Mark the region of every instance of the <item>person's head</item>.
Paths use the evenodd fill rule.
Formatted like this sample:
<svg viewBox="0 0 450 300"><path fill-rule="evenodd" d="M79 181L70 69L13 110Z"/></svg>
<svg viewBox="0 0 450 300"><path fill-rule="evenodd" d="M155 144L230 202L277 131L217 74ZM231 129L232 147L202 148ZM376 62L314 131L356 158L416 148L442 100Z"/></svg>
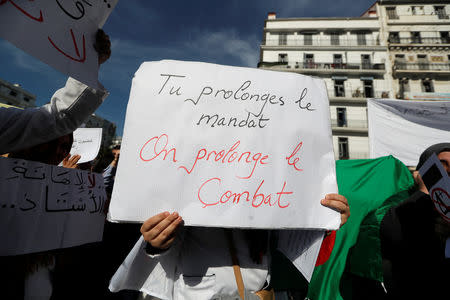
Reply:
<svg viewBox="0 0 450 300"><path fill-rule="evenodd" d="M444 168L449 175L450 177L450 143L440 143L431 146L426 149L421 155L419 159L419 161L417 165L416 170L419 170L428 159L434 154L436 154L438 158L441 162Z"/></svg>
<svg viewBox="0 0 450 300"><path fill-rule="evenodd" d="M73 135L71 132L70 134L57 138L46 143L40 144L29 148L14 152L9 155L10 158L17 158L40 162L43 163L53 165L58 165L70 152L72 146L73 140Z"/></svg>
<svg viewBox="0 0 450 300"><path fill-rule="evenodd" d="M112 149L111 151L115 159L117 156L117 159L120 155L120 145L115 145Z"/></svg>

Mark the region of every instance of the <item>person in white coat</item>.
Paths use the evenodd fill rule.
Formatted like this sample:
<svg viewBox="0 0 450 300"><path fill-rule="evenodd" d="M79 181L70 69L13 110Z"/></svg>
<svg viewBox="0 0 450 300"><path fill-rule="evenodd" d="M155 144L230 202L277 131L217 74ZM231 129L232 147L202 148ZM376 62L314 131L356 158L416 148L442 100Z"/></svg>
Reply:
<svg viewBox="0 0 450 300"><path fill-rule="evenodd" d="M271 231L261 230L247 230L201 227L182 227L182 218L176 213L163 212L148 219L141 227L142 236L112 279L110 285L110 290L114 292L124 289L137 290L157 298L167 300L197 300L218 299L223 300L240 299L233 267L233 259L230 249L230 242L237 258L242 276L246 299L257 299L254 293L269 287L270 281L270 256L268 247ZM344 196L336 194L329 194L320 202L326 206L341 212L341 226L346 222L350 214L348 203Z"/></svg>
<svg viewBox="0 0 450 300"><path fill-rule="evenodd" d="M31 147L32 146L50 141L73 132L76 129L98 108L109 93L108 93L99 82L100 88L96 89L89 87L73 78L69 78L64 87L55 92L49 103L38 108L24 109L24 110L12 108L0 108L0 154L11 152ZM102 30L98 30L96 37L96 44L94 45L98 53L98 57L99 65L103 63L111 56L111 44L108 36Z"/></svg>

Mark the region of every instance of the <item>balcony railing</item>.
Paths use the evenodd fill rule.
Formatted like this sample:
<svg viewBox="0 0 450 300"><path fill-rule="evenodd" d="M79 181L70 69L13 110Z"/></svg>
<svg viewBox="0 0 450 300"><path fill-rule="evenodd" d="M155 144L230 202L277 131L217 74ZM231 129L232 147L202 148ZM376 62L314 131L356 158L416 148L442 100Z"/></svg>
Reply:
<svg viewBox="0 0 450 300"><path fill-rule="evenodd" d="M395 62L394 67L395 70L402 70L421 71L450 71L450 63L411 63Z"/></svg>
<svg viewBox="0 0 450 300"><path fill-rule="evenodd" d="M420 17L429 19L434 20L448 20L450 17L444 12L442 12L438 11L440 12L427 13L407 14L396 14L388 13L388 21L394 20L405 19L415 18Z"/></svg>
<svg viewBox="0 0 450 300"><path fill-rule="evenodd" d="M412 38L408 38L390 37L388 41L391 44L450 44L450 37L428 37Z"/></svg>
<svg viewBox="0 0 450 300"><path fill-rule="evenodd" d="M345 46L373 46L380 45L379 40L368 38L348 38L340 37L339 39L331 37L332 38L311 38L313 39L305 38L289 39L285 40L283 39L281 40L277 38L263 40L262 44L266 46Z"/></svg>
<svg viewBox="0 0 450 300"><path fill-rule="evenodd" d="M326 63L304 62L259 62L258 67L270 69L296 69L303 70L332 71L330 70L337 71L359 71L376 70L381 71L385 70L385 64L381 63L373 64L368 62L359 64L357 63L331 63L333 62Z"/></svg>
<svg viewBox="0 0 450 300"><path fill-rule="evenodd" d="M371 91L364 91L361 87L360 89L352 90L338 91L335 89L328 89L328 96L331 98L352 98L357 99L376 98L389 98L389 91L381 91L377 90Z"/></svg>
<svg viewBox="0 0 450 300"><path fill-rule="evenodd" d="M304 62L300 63L296 63L293 68L310 69L329 69L340 70L338 69L347 70L384 70L385 68L385 64L381 64L364 63L360 64L354 63L323 63L307 62Z"/></svg>
<svg viewBox="0 0 450 300"><path fill-rule="evenodd" d="M331 119L331 125L332 127L336 127L349 128L349 129L354 128L367 128L368 126L368 124L366 120L348 120L344 121L335 119Z"/></svg>

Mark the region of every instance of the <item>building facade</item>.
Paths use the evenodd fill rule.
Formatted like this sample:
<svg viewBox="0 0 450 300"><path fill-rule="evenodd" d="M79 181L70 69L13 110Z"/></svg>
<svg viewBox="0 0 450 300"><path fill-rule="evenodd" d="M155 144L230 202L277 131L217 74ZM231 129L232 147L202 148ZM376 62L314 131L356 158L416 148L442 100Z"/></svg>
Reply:
<svg viewBox="0 0 450 300"><path fill-rule="evenodd" d="M0 102L9 105L18 107L23 108L35 107L36 96L25 90L18 84L12 84L4 80L0 79Z"/></svg>
<svg viewBox="0 0 450 300"><path fill-rule="evenodd" d="M263 42L261 46L259 67L265 69L293 72L322 78L326 82L330 104L333 139L336 159L361 158L368 158L369 149L368 144L367 111L366 97L390 97L389 79L386 72L387 46L380 36L379 20L376 14L367 17L349 18L315 18L277 19L275 13L270 13L265 23Z"/></svg>
<svg viewBox="0 0 450 300"><path fill-rule="evenodd" d="M367 98L432 99L450 97L449 61L450 57L448 45L449 22L448 18L450 5L441 3L450 1L433 1L439 4L423 4L418 5L419 1L387 1L379 0L359 17L339 18L277 18L275 13L269 13L265 23L260 53L259 68L303 74L322 78L326 83L328 90L334 147L336 159L356 159L369 157L367 110ZM413 7L415 12L424 11L420 14L412 15Z"/></svg>
<svg viewBox="0 0 450 300"><path fill-rule="evenodd" d="M381 27L388 45L389 70L393 79L392 87L396 97L400 99L423 100L450 100L450 1L408 1L404 0L388 1L381 0L377 3L380 22Z"/></svg>

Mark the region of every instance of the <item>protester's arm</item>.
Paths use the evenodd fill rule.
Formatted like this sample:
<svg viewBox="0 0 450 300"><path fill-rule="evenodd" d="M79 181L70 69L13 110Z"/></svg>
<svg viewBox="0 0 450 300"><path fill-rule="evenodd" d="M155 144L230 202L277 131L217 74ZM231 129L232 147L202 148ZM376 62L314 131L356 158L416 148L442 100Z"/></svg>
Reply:
<svg viewBox="0 0 450 300"><path fill-rule="evenodd" d="M96 89L91 88L73 78L69 78L64 88L61 89L56 92L49 103L37 109L26 109L25 110L0 108L0 154L11 152L26 148L49 141L72 132L82 124L97 108L103 101L107 97L108 93L103 87ZM104 52L99 52L99 63L104 61L110 56L110 43L109 38L102 30L97 35L96 48Z"/></svg>
<svg viewBox="0 0 450 300"><path fill-rule="evenodd" d="M145 241L149 244L146 249L147 253L152 255L157 254L169 248L173 243L176 237L177 233L178 226L182 223L182 218L175 212L171 214L168 212L164 212L150 218L144 222L141 228L141 232Z"/></svg>

